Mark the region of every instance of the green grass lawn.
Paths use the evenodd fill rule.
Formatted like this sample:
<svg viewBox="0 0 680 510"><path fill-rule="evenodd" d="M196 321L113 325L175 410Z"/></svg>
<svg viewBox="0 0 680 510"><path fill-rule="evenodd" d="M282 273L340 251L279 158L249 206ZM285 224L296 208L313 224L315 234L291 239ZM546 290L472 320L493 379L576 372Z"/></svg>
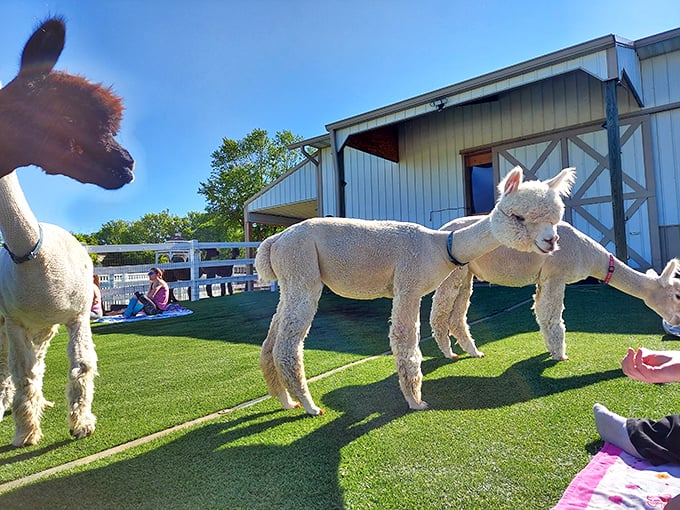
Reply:
<svg viewBox="0 0 680 510"><path fill-rule="evenodd" d="M273 398L165 436L148 443L0 494L0 508L212 508L248 509L375 508L545 509L555 504L570 481L601 446L592 420L592 404L597 401L624 415L659 417L677 410L680 385L648 385L623 377L619 363L628 345L680 350L680 343L663 334L659 318L641 302L605 286L578 286L568 288L565 313L569 362L553 362L547 355L529 304L471 327L486 359L463 358L455 362L442 358L432 338L423 342L423 398L432 405L428 412L409 412L398 386L392 356L382 356L309 384L313 395L327 414L311 419L300 410L284 411ZM190 303L194 315L174 319L94 327L100 366L93 409L99 419L93 437L75 442L68 437L64 391L67 366L64 331L55 338L48 354L44 393L55 405L43 417L44 438L40 445L21 449L0 446L0 484L113 447L266 394L257 358L279 295L261 291ZM391 300L350 301L325 293L305 347L307 377L389 350L387 336ZM469 319L478 319L530 298L533 289L479 288L475 290ZM0 424L0 445L8 445L13 437L13 421L10 414ZM421 335L429 338L429 298L423 300Z"/></svg>

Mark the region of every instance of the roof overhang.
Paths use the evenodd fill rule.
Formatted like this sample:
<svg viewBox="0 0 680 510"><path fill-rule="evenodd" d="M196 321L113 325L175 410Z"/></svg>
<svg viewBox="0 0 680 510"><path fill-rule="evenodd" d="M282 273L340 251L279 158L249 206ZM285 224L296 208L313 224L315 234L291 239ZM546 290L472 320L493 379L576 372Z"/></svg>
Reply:
<svg viewBox="0 0 680 510"><path fill-rule="evenodd" d="M633 42L613 35L608 35L465 81L333 123L326 126L332 136L336 137L336 147L364 145L382 145L382 141L390 138L384 135L393 131L381 129L391 125L396 125L414 117L439 111L446 108L490 100L502 93L539 81L567 74L576 71L583 71L603 82L614 79L623 80L638 102L642 96L640 66ZM354 136L365 132L372 132L371 136ZM367 151L378 155L380 151ZM394 153L393 148L389 148L388 153Z"/></svg>

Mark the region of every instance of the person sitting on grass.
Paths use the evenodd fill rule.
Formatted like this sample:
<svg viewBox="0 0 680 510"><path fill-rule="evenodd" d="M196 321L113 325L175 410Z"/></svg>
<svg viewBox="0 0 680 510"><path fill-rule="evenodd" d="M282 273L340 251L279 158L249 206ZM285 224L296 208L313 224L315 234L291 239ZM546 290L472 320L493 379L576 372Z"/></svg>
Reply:
<svg viewBox="0 0 680 510"><path fill-rule="evenodd" d="M135 296L130 298L127 308L123 313L124 318L129 318L134 316L142 310L148 315L152 315L160 313L167 308L169 296L169 287L162 277L162 270L158 268L154 267L149 270L148 275L150 281L149 288L145 295L139 292L135 292Z"/></svg>
<svg viewBox="0 0 680 510"><path fill-rule="evenodd" d="M90 316L90 320L97 320L103 316L103 310L101 296L101 292L99 276L95 274L93 276L93 299L91 307Z"/></svg>
<svg viewBox="0 0 680 510"><path fill-rule="evenodd" d="M597 431L603 440L620 448L635 457L648 460L654 465L670 463L680 465L680 414L668 415L657 421L649 419L627 418L612 412L600 404L595 404L593 409ZM636 351L630 347L622 362L622 370L629 377L648 383L663 383L680 382L680 351L655 351L641 348ZM680 510L680 493L671 499L664 508L668 510Z"/></svg>

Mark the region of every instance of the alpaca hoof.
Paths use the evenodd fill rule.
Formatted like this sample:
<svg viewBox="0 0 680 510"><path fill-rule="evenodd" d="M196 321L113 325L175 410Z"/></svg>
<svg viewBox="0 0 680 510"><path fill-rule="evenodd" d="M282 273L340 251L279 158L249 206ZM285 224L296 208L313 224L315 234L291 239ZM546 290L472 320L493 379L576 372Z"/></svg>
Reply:
<svg viewBox="0 0 680 510"><path fill-rule="evenodd" d="M324 415L325 413L323 409L319 408L315 408L309 411L306 410L306 413L311 416L317 416Z"/></svg>
<svg viewBox="0 0 680 510"><path fill-rule="evenodd" d="M83 428L77 431L72 429L70 431L71 436L73 437L77 440L85 438L90 436L94 433L95 427L93 424L91 427L89 427Z"/></svg>
<svg viewBox="0 0 680 510"><path fill-rule="evenodd" d="M569 359L567 355L566 354L564 355L553 355L551 356L553 360L558 361L568 361Z"/></svg>
<svg viewBox="0 0 680 510"><path fill-rule="evenodd" d="M429 406L427 402L421 400L419 403L409 403L409 406L411 410L415 410L419 411L428 409Z"/></svg>
<svg viewBox="0 0 680 510"><path fill-rule="evenodd" d="M459 355L455 353L451 352L452 353L444 353L444 357L448 359L455 360L459 359Z"/></svg>
<svg viewBox="0 0 680 510"><path fill-rule="evenodd" d="M95 430L96 417L92 414L76 417L71 417L71 422L70 433L76 440L91 436Z"/></svg>
<svg viewBox="0 0 680 510"><path fill-rule="evenodd" d="M475 352L468 354L471 356L469 357L477 358L481 358L485 357L485 354L483 352L479 351L475 351Z"/></svg>
<svg viewBox="0 0 680 510"><path fill-rule="evenodd" d="M41 430L37 430L31 432L27 434L17 434L13 440L12 445L16 447L22 447L35 445L39 443L42 438L42 434Z"/></svg>

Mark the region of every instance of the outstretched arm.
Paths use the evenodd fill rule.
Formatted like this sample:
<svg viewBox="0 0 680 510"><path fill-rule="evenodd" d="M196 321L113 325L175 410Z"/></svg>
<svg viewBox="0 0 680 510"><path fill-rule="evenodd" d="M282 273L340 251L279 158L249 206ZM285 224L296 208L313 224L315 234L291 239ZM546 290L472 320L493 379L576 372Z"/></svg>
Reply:
<svg viewBox="0 0 680 510"><path fill-rule="evenodd" d="M623 372L628 376L634 379L649 383L663 383L676 382L680 381L680 351L656 351L640 348L636 351L630 347L621 364Z"/></svg>

